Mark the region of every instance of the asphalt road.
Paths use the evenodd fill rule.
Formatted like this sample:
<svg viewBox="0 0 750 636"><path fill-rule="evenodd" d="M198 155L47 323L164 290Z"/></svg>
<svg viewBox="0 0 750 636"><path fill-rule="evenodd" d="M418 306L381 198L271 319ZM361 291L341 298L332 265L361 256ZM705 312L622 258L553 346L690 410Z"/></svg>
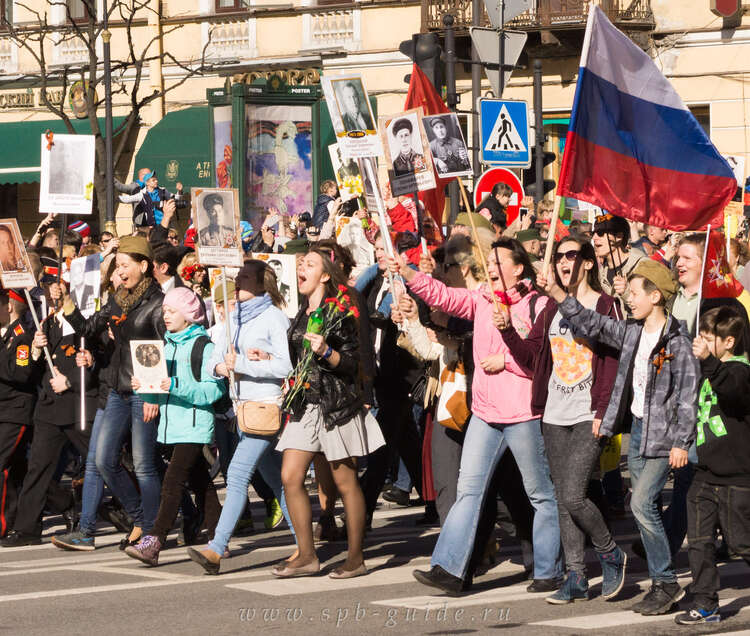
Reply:
<svg viewBox="0 0 750 636"><path fill-rule="evenodd" d="M413 568L427 568L438 529L420 529L414 523L422 509L400 508L384 502L376 513L374 527L366 539L366 558L370 575L340 582L325 575L345 556L345 542L327 543L318 549L324 571L316 577L277 581L269 569L293 550L288 530L265 531L231 541L231 558L223 560L221 576L204 576L172 535L157 567L151 569L125 556L116 546L122 536L102 524L96 552L63 552L47 542L52 534L63 530L54 517L45 530L45 543L38 547L0 549L0 634L213 634L263 633L268 634L569 634L603 634L736 633L750 633L750 569L740 560L721 565L723 622L710 627L690 628L674 625L673 616L643 617L627 609L648 586L645 564L629 551L630 561L626 587L617 602L603 602L599 597L600 570L592 550L587 555L593 598L588 602L556 607L545 603L543 594L527 594L519 546L499 529L501 547L497 564L476 580L472 593L456 599L434 594L411 578ZM636 533L631 517L614 524L620 545L629 546ZM690 580L685 549L678 559L680 582L685 586ZM256 519L262 519L262 506L258 502Z"/></svg>

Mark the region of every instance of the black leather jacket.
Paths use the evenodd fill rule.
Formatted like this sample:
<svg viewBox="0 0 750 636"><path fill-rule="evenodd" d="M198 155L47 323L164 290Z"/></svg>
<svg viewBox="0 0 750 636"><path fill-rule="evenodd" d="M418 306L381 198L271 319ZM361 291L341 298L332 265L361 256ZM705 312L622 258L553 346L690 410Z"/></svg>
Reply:
<svg viewBox="0 0 750 636"><path fill-rule="evenodd" d="M360 347L358 326L356 318L350 317L342 321L339 325L326 339L328 343L340 356L340 363L335 367L331 367L329 362L314 355L317 373L312 375L318 383L319 403L325 422L326 429L330 430L336 426L344 424L362 410L364 401L360 367L359 351ZM301 344L293 339L292 335L302 320L306 323L308 317L306 311L307 303L304 299L300 308L289 329L290 354L292 363L295 366L302 353Z"/></svg>
<svg viewBox="0 0 750 636"><path fill-rule="evenodd" d="M93 339L110 327L114 336L114 347L110 363L112 374L109 378L112 384L111 389L120 392L132 392L131 381L133 372L130 345L130 340L162 340L166 330L162 315L163 292L157 282L153 281L151 285L140 299L127 314L125 319L118 324L116 318L121 316L123 312L112 295L104 307L88 320L76 309L65 317L77 334Z"/></svg>

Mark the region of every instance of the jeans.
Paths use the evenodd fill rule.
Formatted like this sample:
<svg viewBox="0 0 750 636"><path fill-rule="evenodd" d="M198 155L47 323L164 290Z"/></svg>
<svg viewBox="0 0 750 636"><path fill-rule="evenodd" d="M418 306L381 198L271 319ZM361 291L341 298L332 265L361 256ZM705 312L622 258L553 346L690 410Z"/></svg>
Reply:
<svg viewBox="0 0 750 636"><path fill-rule="evenodd" d="M719 525L730 550L741 556L750 564L750 487L709 484L701 480L695 480L689 490L687 511L688 521L689 560L693 579L691 586L695 605L710 611L718 606L718 592L720 583L715 554L715 527Z"/></svg>
<svg viewBox="0 0 750 636"><path fill-rule="evenodd" d="M159 539L163 544L174 523L183 498L185 482L195 494L197 509L197 516L204 518L206 528L210 536L214 532L221 510L215 487L209 475L210 468L203 454L203 443L178 443L173 446L170 461L164 477L161 500L157 517L152 529L151 533Z"/></svg>
<svg viewBox="0 0 750 636"><path fill-rule="evenodd" d="M680 550L687 531L687 495L693 480L694 467L689 463L682 467L673 471L674 482L671 501L669 507L663 512L663 522L670 546L671 555L676 555Z"/></svg>
<svg viewBox="0 0 750 636"><path fill-rule="evenodd" d="M248 487L251 478L257 468L280 502L284 516L290 529L294 532L288 513L281 481L281 453L274 450L276 438L248 435L240 431L240 438L228 469L226 497L222 511L213 539L209 542L208 547L221 557L224 553L236 525L245 509Z"/></svg>
<svg viewBox="0 0 750 636"><path fill-rule="evenodd" d="M93 536L96 530L97 512L103 496L104 486L104 481L96 465L96 450L104 416L104 409L98 409L93 423L86 461L81 503L82 507L79 524L80 531Z"/></svg>
<svg viewBox="0 0 750 636"><path fill-rule="evenodd" d="M509 447L516 460L526 492L535 511L533 526L534 579L548 579L561 577L562 573L559 524L554 490L550 476L539 419L515 424L492 426L473 414L466 433L463 447L456 500L447 517L432 556L431 566L440 566L455 577L464 578L468 568L481 511L493 473L501 456Z"/></svg>
<svg viewBox="0 0 750 636"><path fill-rule="evenodd" d="M600 510L586 495L592 473L598 465L602 444L592 433L592 421L586 421L569 427L543 423L542 428L558 504L561 540L565 555L567 570L585 574L585 537L589 536L597 553L611 552L616 546Z"/></svg>
<svg viewBox="0 0 750 636"><path fill-rule="evenodd" d="M632 495L631 506L647 557L649 575L652 580L670 583L677 581L671 562L671 555L669 543L662 521L658 503L658 499L666 483L670 470L668 457L645 458L640 455L640 447L642 435L642 419L633 417L628 455L628 466L631 478Z"/></svg>
<svg viewBox="0 0 750 636"><path fill-rule="evenodd" d="M409 475L408 471L403 461L399 458L398 474L393 486L405 492L410 493L412 489L412 482Z"/></svg>
<svg viewBox="0 0 750 636"><path fill-rule="evenodd" d="M143 400L134 393L119 393L112 390L108 397L103 417L96 450L96 466L114 495L120 502L136 526L142 528L144 534L148 534L152 529L159 507L161 486L156 464L156 449L157 419L147 423L143 421ZM140 496L130 477L122 466L120 459L121 449L129 432L132 437L132 446L134 469L140 492Z"/></svg>

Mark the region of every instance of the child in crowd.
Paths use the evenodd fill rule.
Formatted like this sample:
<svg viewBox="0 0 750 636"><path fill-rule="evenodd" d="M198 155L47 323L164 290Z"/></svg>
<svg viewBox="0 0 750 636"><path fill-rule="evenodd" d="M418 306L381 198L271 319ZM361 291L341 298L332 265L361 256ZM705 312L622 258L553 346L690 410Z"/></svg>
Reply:
<svg viewBox="0 0 750 636"><path fill-rule="evenodd" d="M168 331L165 335L165 355L168 377L162 380L160 387L165 393L153 394L142 393L144 401L159 404L161 413L156 441L172 446L172 455L163 482L160 506L152 531L135 546L128 546L125 554L152 566L157 566L159 553L163 547L177 515L185 481L196 495L197 505L209 534L213 535L221 510L214 485L209 475L209 468L203 453L203 445L212 443L214 431L214 413L212 405L221 398L224 390L222 383L212 375L207 365L214 347L201 323L204 319L204 311L197 296L184 286L168 291L163 302L163 317ZM131 388L138 393L141 389L140 380L133 376Z"/></svg>
<svg viewBox="0 0 750 636"><path fill-rule="evenodd" d="M715 551L715 528L719 526L730 549L750 563L750 390L750 363L743 352L742 334L745 320L732 307L722 307L709 310L700 317L699 334L693 341L693 353L699 360L703 381L699 396L696 446L698 459L695 477L688 494L688 552L693 581L691 588L693 600L691 609L675 617L677 624L687 625L719 621L718 595L719 579Z"/></svg>
<svg viewBox="0 0 750 636"><path fill-rule="evenodd" d="M678 584L657 502L671 469L686 466L689 448L695 436L698 363L691 351L691 344L684 325L665 312L665 304L675 292L675 284L668 269L655 261L643 258L628 277L629 291L627 300L633 319L616 320L584 307L578 300L562 291L549 271L540 282L558 303L561 315L571 323L578 334L618 349L621 353L609 405L598 428L594 425L594 435L610 437L621 431L626 421L632 419L628 460L632 489L631 507L646 551L651 587L645 597L630 609L645 615L666 614L685 594Z"/></svg>

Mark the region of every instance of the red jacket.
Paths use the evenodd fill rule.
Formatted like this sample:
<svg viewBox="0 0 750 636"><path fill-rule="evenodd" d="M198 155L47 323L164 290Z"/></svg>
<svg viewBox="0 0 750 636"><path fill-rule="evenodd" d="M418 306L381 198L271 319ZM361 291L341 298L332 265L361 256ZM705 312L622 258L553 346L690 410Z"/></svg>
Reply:
<svg viewBox="0 0 750 636"><path fill-rule="evenodd" d="M557 311L557 304L550 298L536 320L528 336L524 340L512 327L501 332L504 341L517 363L533 374L532 384L531 407L535 415L543 415L547 399L549 380L553 366L552 354L549 339L549 329ZM603 418L617 373L619 352L612 348L596 342L593 349L592 371L591 406L596 418ZM596 312L615 319L622 319L619 302L612 297L602 293L597 303Z"/></svg>

